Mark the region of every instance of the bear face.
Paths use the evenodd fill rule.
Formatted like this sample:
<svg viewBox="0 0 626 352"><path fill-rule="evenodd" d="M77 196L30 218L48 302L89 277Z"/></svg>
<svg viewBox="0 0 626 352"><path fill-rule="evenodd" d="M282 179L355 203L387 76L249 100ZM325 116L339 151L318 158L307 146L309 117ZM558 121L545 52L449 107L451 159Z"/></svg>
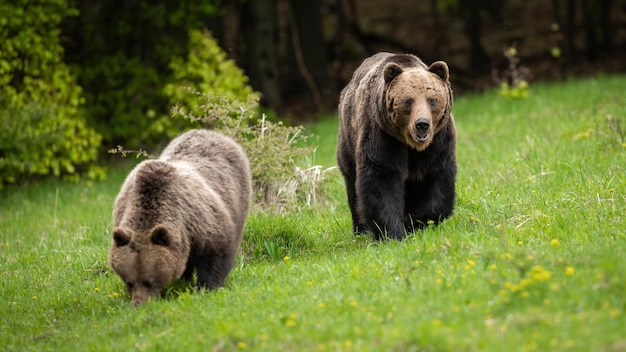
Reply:
<svg viewBox="0 0 626 352"><path fill-rule="evenodd" d="M113 232L113 245L110 251L108 260L111 267L121 278L125 284L127 290L130 294L132 304L136 305L144 303L148 299L158 296L168 284L180 278L185 271L187 258L189 254L189 245L184 242L184 237L177 235L165 225L159 224L144 234L138 234L129 229L116 227Z"/></svg>
<svg viewBox="0 0 626 352"><path fill-rule="evenodd" d="M396 63L392 62L385 64L383 71L387 117L394 136L407 145L419 151L426 149L431 143L435 134L446 124L450 114L452 101L450 89L448 65L444 62L439 61L434 63L426 70L419 68L404 69Z"/></svg>

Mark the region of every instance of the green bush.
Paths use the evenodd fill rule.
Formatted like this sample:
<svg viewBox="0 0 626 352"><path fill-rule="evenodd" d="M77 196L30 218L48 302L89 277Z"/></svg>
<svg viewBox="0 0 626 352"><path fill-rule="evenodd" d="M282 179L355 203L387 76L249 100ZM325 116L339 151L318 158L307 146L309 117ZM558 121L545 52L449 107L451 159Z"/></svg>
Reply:
<svg viewBox="0 0 626 352"><path fill-rule="evenodd" d="M307 158L314 151L314 147L310 142L311 135L306 132L303 126L288 126L280 122L274 122L267 119L265 114L258 114L258 96L253 94L246 101L232 100L219 96L196 93L193 97L198 99L197 109L192 112L177 105L172 110L172 116L181 117L194 122L200 122L206 127L214 129L232 137L242 146L250 161L255 195L255 203L263 209L277 213L293 210L293 208L303 204L308 205L315 201L316 193L322 189L317 185L323 181L324 172L318 167L304 168Z"/></svg>
<svg viewBox="0 0 626 352"><path fill-rule="evenodd" d="M93 164L97 157L97 147L101 141L100 136L87 128L84 120L79 119L59 118L61 109L53 106L43 106L33 103L19 108L11 108L0 110L0 123L3 127L0 131L0 189L3 183L12 183L25 176L53 175L72 180L78 180L80 175L85 175L89 179L95 179L103 177L104 173L103 169Z"/></svg>
<svg viewBox="0 0 626 352"><path fill-rule="evenodd" d="M228 59L226 54L219 46L208 30L191 30L189 36L189 51L185 59L178 57L172 59L170 66L173 76L173 82L164 86L164 93L168 98L171 106L176 104L179 111L184 111L198 117L207 112L203 105L206 96L220 97L219 100L238 101L244 101L250 96L255 94L253 90L248 84L248 79L243 72L233 61ZM161 125L160 129L168 129L168 136L171 137L179 133L181 120L163 119L157 122Z"/></svg>
<svg viewBox="0 0 626 352"><path fill-rule="evenodd" d="M0 13L7 16L0 17L0 38L4 39L0 53L0 125L0 185L18 180L25 176L44 175L66 176L75 179L84 172L90 177L102 176L102 170L94 165L101 137L87 126L81 108L83 103L82 90L76 83L68 68L63 61L63 50L59 41L59 26L64 17L76 15L76 10L65 0L52 0L39 3L24 0L0 3Z"/></svg>
<svg viewBox="0 0 626 352"><path fill-rule="evenodd" d="M163 141L175 130L185 126L174 126L168 115L170 104L163 92L165 85L173 80L169 65L173 57L184 57L189 47L188 35L191 29L203 27L219 13L220 2L215 0L199 1L193 0L165 1L161 2L149 0L126 1L122 0L79 1L80 15L64 24L63 31L72 41L67 43L67 59L85 92L87 121L101 134L107 147L119 144L147 147Z"/></svg>

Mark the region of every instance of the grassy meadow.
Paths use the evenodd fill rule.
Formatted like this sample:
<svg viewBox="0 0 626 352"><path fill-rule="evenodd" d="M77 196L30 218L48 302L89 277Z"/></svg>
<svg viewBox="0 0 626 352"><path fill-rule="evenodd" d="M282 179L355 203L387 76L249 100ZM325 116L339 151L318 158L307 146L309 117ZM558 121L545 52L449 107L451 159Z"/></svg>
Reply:
<svg viewBox="0 0 626 352"><path fill-rule="evenodd" d="M0 194L0 338L2 351L87 351L132 350L237 351L241 350L292 351L626 351L626 76L601 77L552 84L531 84L527 99L507 100L495 91L457 98L453 109L458 131L458 197L455 215L440 225L412 235L402 242L373 243L369 237L353 237L342 180L337 169L328 171L318 202L281 216L254 210L248 220L240 257L224 288L213 292L195 292L189 287L173 287L165 297L133 308L121 280L109 271L106 261L110 240L112 202L132 164L113 165L106 180L92 185L64 183L52 180L5 188ZM313 163L333 167L338 119L331 116L308 128L320 136Z"/></svg>

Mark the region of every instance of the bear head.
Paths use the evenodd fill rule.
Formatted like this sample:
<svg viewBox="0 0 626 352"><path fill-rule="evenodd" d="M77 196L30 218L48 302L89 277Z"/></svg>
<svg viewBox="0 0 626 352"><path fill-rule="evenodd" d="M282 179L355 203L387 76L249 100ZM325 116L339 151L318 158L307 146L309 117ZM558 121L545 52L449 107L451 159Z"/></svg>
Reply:
<svg viewBox="0 0 626 352"><path fill-rule="evenodd" d="M116 227L113 231L113 244L108 256L109 265L123 280L130 295L132 304L136 305L144 303L148 299L159 295L167 285L181 277L186 269L186 264L190 249L185 237L163 224L158 224L147 231L147 234L138 233L128 228Z"/></svg>
<svg viewBox="0 0 626 352"><path fill-rule="evenodd" d="M392 134L407 145L419 151L426 149L430 144L435 136L448 122L451 118L451 110L453 101L451 88L449 80L449 70L447 64L442 61L437 61L427 68L415 67L404 68L393 62L387 63L383 69L383 76L385 84L384 94L388 124Z"/></svg>

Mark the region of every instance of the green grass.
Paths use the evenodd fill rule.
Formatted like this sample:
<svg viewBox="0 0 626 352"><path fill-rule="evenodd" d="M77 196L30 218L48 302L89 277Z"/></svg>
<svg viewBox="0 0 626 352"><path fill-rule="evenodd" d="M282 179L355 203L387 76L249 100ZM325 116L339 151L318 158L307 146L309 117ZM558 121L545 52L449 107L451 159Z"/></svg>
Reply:
<svg viewBox="0 0 626 352"><path fill-rule="evenodd" d="M626 76L567 81L557 85L532 84L528 100L506 100L495 92L457 98L454 110L458 131L458 201L455 215L439 226L426 229L401 242L376 243L350 234L350 218L339 172L329 172L324 191L326 199L314 207L279 217L254 211L247 224L242 252L225 288L214 292L196 292L181 286L164 297L137 308L131 306L120 280L107 269L106 257L110 241L111 204L130 167L113 168L107 180L91 187L47 181L4 189L0 195L0 339L4 350L154 350L419 351L426 350L463 351L546 350L626 351L626 116ZM332 167L337 126L334 117L309 127L320 136L320 146L312 163Z"/></svg>

